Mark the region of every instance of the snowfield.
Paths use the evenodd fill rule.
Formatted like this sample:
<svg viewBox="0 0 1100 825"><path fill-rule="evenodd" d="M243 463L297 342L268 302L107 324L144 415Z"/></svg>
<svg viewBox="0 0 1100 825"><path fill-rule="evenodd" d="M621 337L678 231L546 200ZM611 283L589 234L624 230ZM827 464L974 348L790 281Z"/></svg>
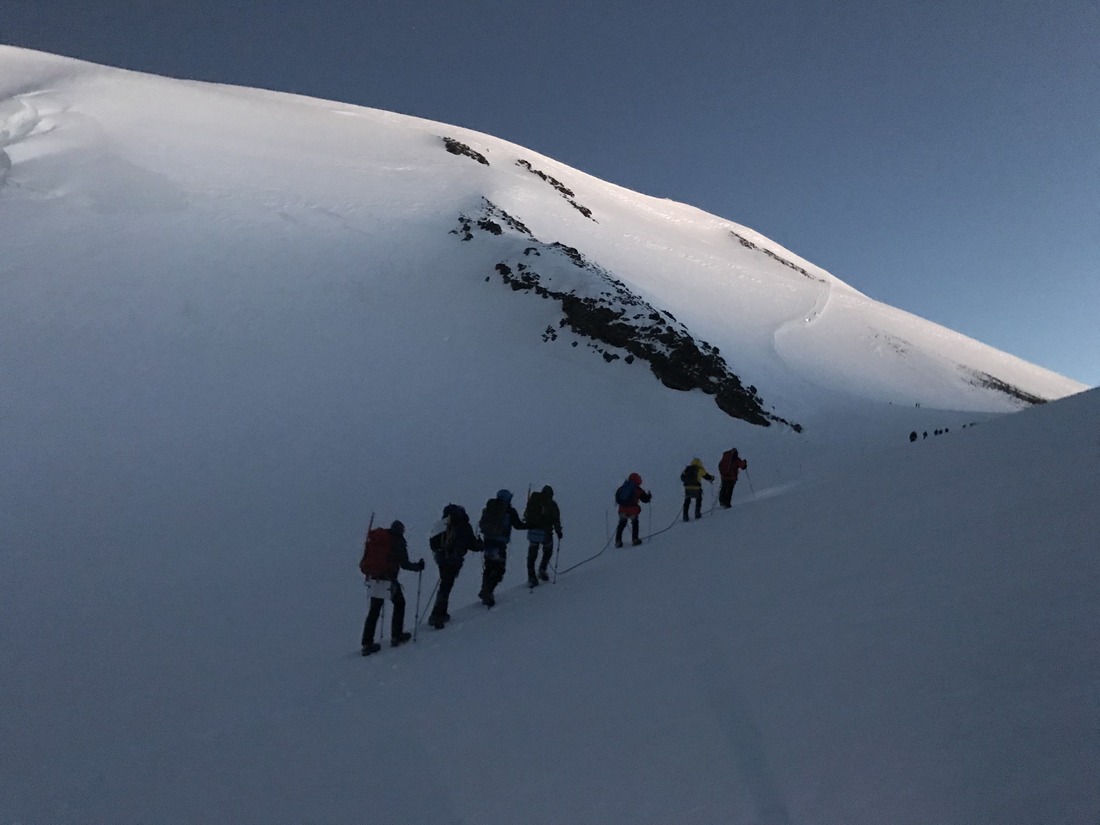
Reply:
<svg viewBox="0 0 1100 825"><path fill-rule="evenodd" d="M6 471L0 474L0 742L0 823L648 823L859 824L1094 823L1100 818L1098 485L1100 394L869 297L742 225L599 181L522 147L464 129L328 101L153 77L0 46L0 427ZM499 487L524 495L552 484L565 522L557 582L527 592L519 534L493 611L476 602L481 561L469 558L451 599L452 624L440 632L421 625L415 644L362 659L357 648L366 603L357 565L367 520L406 522L413 559L427 555L427 530L452 500L474 515ZM716 474L720 452L734 445L748 461L730 509L681 523L679 470L696 455ZM614 487L635 470L654 493L640 548L609 549ZM421 578L403 572L410 628L436 583L431 562ZM758 406L772 426L755 426L718 408L722 396ZM719 392L673 390L689 379Z"/></svg>

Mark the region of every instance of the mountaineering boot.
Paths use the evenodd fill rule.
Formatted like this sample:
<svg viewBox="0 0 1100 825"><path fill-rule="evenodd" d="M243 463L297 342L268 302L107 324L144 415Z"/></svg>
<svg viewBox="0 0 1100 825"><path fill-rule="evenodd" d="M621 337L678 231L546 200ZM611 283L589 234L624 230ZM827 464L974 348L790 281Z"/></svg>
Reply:
<svg viewBox="0 0 1100 825"><path fill-rule="evenodd" d="M623 543L621 539L616 539L614 547L618 548L622 548L623 547Z"/></svg>
<svg viewBox="0 0 1100 825"><path fill-rule="evenodd" d="M373 642L362 646L362 655L367 656L377 652L381 650L381 645Z"/></svg>
<svg viewBox="0 0 1100 825"><path fill-rule="evenodd" d="M397 647L411 640L412 636L410 632L405 631L391 638L391 647Z"/></svg>
<svg viewBox="0 0 1100 825"><path fill-rule="evenodd" d="M479 593L479 597L481 601L485 606L489 607L493 607L495 604L495 599L493 595L483 590Z"/></svg>
<svg viewBox="0 0 1100 825"><path fill-rule="evenodd" d="M428 623L430 626L436 629L441 629L445 626L446 620L443 616L433 615L430 616Z"/></svg>
<svg viewBox="0 0 1100 825"><path fill-rule="evenodd" d="M639 539L633 539L632 541L632 545L634 546L638 546L642 544L642 541Z"/></svg>
<svg viewBox="0 0 1100 825"><path fill-rule="evenodd" d="M544 581L549 581L549 576L545 567L541 567L538 574L539 578Z"/></svg>
<svg viewBox="0 0 1100 825"><path fill-rule="evenodd" d="M530 574L528 581L529 588L537 587L540 583L538 578L534 574Z"/></svg>

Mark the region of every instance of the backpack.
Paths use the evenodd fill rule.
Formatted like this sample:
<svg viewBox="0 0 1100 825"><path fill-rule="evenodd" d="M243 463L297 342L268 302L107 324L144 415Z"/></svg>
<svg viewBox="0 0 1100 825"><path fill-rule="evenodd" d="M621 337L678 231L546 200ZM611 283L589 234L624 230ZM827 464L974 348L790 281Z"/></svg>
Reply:
<svg viewBox="0 0 1100 825"><path fill-rule="evenodd" d="M360 562L360 571L366 576L377 579L390 577L397 572L398 567L393 551L390 530L381 527L371 529L366 539L363 556Z"/></svg>
<svg viewBox="0 0 1100 825"><path fill-rule="evenodd" d="M462 507L458 505L450 505L451 511L448 518L441 523L442 530L431 537L430 544L437 562L450 564L461 563L467 551L476 545L469 523L469 519Z"/></svg>
<svg viewBox="0 0 1100 825"><path fill-rule="evenodd" d="M687 484L697 482L698 478L695 465L689 464L685 468L680 477L681 482Z"/></svg>
<svg viewBox="0 0 1100 825"><path fill-rule="evenodd" d="M488 500L484 508L479 521L479 528L484 538L489 539L502 538L507 535L507 526L509 519L509 504L498 498L493 498Z"/></svg>
<svg viewBox="0 0 1100 825"><path fill-rule="evenodd" d="M523 521L529 524L541 525L545 517L545 509L542 492L540 491L531 494L524 512Z"/></svg>
<svg viewBox="0 0 1100 825"><path fill-rule="evenodd" d="M636 486L633 482L628 479L617 490L615 494L615 503L621 506L631 506L634 502L634 497Z"/></svg>

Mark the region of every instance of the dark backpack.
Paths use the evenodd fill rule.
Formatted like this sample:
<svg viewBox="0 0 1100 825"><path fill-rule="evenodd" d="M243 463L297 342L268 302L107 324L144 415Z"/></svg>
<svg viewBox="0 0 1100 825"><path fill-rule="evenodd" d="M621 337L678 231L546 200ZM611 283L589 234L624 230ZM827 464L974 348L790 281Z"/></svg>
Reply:
<svg viewBox="0 0 1100 825"><path fill-rule="evenodd" d="M618 505L623 506L629 506L634 503L634 497L636 486L633 482L628 479L617 490L615 494L615 500Z"/></svg>
<svg viewBox="0 0 1100 825"><path fill-rule="evenodd" d="M360 571L366 576L373 578L388 578L397 572L398 567L392 545L392 538L389 530L385 528L374 528L368 534L365 544L363 556L360 563Z"/></svg>
<svg viewBox="0 0 1100 825"><path fill-rule="evenodd" d="M697 470L696 466L689 463L681 474L680 478L681 482L687 484L697 482L698 478L697 474Z"/></svg>
<svg viewBox="0 0 1100 825"><path fill-rule="evenodd" d="M479 521L479 528L483 537L487 539L495 539L502 538L507 535L507 527L509 519L509 504L501 499L493 498L488 500L484 508Z"/></svg>
<svg viewBox="0 0 1100 825"><path fill-rule="evenodd" d="M523 521L530 525L541 527L545 517L545 503L543 499L543 495L540 491L531 494L524 512Z"/></svg>
<svg viewBox="0 0 1100 825"><path fill-rule="evenodd" d="M437 562L453 564L462 561L467 551L476 548L476 537L473 536L468 517L464 509L458 505L449 505L450 511L446 522L446 526L443 532L431 538L430 545L435 554Z"/></svg>

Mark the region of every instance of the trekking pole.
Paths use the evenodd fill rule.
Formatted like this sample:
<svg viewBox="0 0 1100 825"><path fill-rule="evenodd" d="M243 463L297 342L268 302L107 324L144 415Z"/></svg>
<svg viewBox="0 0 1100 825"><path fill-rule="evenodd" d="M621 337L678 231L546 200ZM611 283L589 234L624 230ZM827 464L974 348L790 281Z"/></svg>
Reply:
<svg viewBox="0 0 1100 825"><path fill-rule="evenodd" d="M557 551L554 557L554 562L553 566L554 576L551 584L556 584L558 568L558 563L560 558L562 538L558 538L557 547Z"/></svg>
<svg viewBox="0 0 1100 825"><path fill-rule="evenodd" d="M418 580L416 606L414 614L414 628L412 641L416 644L417 638L417 634L419 623L419 614L421 589L422 569L418 573Z"/></svg>
<svg viewBox="0 0 1100 825"><path fill-rule="evenodd" d="M366 550L366 543L373 525L373 522L375 514L372 510L369 520L367 529L365 534L364 547L364 555Z"/></svg>
<svg viewBox="0 0 1100 825"><path fill-rule="evenodd" d="M755 502L755 494L749 473L746 467L744 471L749 484L751 493Z"/></svg>
<svg viewBox="0 0 1100 825"><path fill-rule="evenodd" d="M428 598L427 596L426 604L434 604L434 598L437 591L440 583L440 579L437 579L436 583L433 587L432 591L430 591ZM418 622L419 625L419 619Z"/></svg>
<svg viewBox="0 0 1100 825"><path fill-rule="evenodd" d="M384 639L385 627L385 611L386 609L385 600L383 600L380 610L378 625L378 631L382 634L379 638L378 643L381 644L381 639Z"/></svg>

